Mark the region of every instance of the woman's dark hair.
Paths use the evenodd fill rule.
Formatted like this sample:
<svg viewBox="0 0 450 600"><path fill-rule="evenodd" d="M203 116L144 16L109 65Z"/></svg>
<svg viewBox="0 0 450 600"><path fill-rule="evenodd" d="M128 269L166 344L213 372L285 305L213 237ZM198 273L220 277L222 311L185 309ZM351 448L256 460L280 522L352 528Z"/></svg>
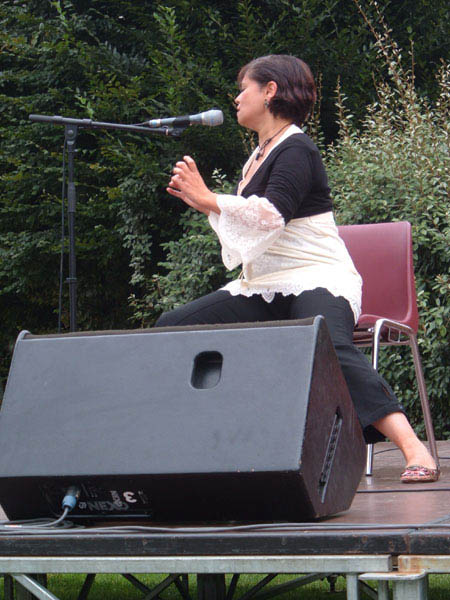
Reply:
<svg viewBox="0 0 450 600"><path fill-rule="evenodd" d="M270 102L269 109L274 115L291 120L298 125L302 125L307 119L311 112L316 99L316 89L314 78L308 65L300 59L289 55L268 55L253 60L241 68L237 78L239 86L246 75L263 86L271 81L277 82L277 92Z"/></svg>

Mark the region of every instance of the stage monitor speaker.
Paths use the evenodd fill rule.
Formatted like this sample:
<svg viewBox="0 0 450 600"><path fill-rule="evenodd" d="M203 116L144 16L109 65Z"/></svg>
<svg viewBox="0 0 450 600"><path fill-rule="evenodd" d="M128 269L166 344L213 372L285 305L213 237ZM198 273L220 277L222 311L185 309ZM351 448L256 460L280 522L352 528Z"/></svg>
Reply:
<svg viewBox="0 0 450 600"><path fill-rule="evenodd" d="M17 340L0 415L0 503L10 520L61 515L61 501L68 487L75 484L81 491L80 501L70 516L71 520L145 518L160 522L220 520L306 520L340 512L350 507L364 467L365 448L360 427L323 318L305 320L249 324L36 336L23 331Z"/></svg>

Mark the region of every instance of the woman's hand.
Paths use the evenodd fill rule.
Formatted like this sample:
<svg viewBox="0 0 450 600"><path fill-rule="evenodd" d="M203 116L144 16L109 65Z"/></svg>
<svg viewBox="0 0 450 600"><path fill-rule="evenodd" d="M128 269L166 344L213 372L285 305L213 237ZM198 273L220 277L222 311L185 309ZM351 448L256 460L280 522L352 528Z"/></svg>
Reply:
<svg viewBox="0 0 450 600"><path fill-rule="evenodd" d="M185 203L199 211L209 215L210 211L220 212L217 205L216 194L210 191L206 185L197 168L195 161L190 156L184 156L182 161L177 162L172 172L173 173L168 187L166 188L168 193L183 200Z"/></svg>

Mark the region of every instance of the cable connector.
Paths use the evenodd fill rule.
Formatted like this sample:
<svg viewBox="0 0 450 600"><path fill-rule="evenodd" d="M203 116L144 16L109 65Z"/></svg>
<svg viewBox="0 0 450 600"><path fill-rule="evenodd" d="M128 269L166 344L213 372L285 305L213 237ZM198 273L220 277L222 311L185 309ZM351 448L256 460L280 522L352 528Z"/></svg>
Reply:
<svg viewBox="0 0 450 600"><path fill-rule="evenodd" d="M80 487L73 485L75 486L70 486L67 490L65 495L62 501L62 509L68 509L68 513L75 508L80 496L81 492Z"/></svg>

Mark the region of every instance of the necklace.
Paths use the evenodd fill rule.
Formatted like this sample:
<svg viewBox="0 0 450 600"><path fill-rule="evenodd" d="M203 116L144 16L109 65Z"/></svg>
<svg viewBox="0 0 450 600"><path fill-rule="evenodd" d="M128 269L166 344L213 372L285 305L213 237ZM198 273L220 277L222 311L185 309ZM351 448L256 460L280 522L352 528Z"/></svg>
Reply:
<svg viewBox="0 0 450 600"><path fill-rule="evenodd" d="M265 140L259 149L255 157L255 160L258 161L264 154L266 146L282 131L291 124L289 123L285 125L273 135L269 138Z"/></svg>

